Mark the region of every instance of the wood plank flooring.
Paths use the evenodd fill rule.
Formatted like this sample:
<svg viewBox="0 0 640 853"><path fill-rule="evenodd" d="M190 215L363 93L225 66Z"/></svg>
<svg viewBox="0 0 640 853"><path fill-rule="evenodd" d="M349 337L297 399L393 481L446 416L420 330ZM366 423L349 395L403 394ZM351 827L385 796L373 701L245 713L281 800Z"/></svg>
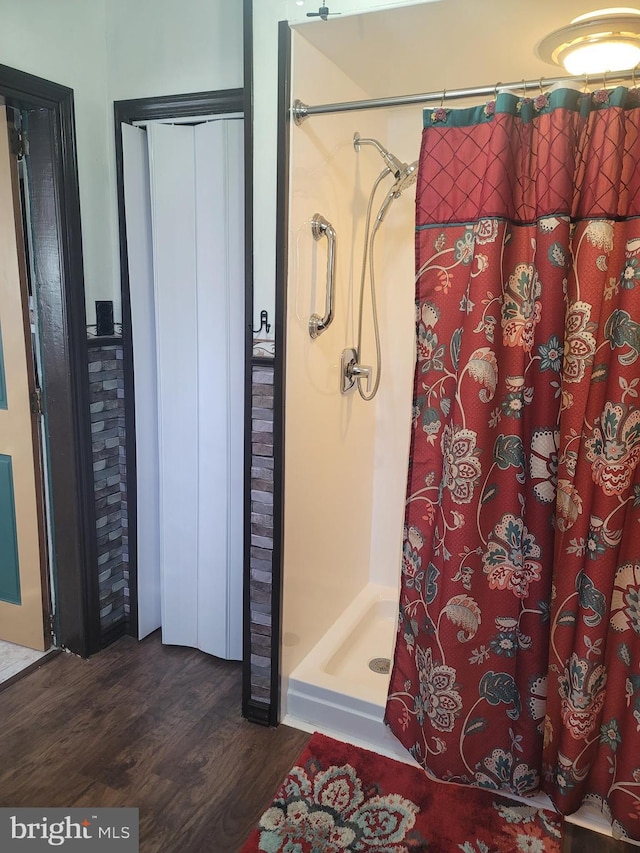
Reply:
<svg viewBox="0 0 640 853"><path fill-rule="evenodd" d="M286 727L267 729L241 719L241 665L218 660L197 651L161 645L157 634L140 643L126 637L87 661L64 653L0 693L0 806L137 806L140 811L141 853L237 853L308 738L308 734Z"/></svg>
<svg viewBox="0 0 640 853"><path fill-rule="evenodd" d="M0 806L45 806L76 807L137 806L140 811L140 853L237 853L281 781L308 739L308 734L283 726L270 730L241 719L241 665L217 660L195 650L163 646L157 633L140 643L126 637L87 661L64 652L0 693ZM636 848L568 825L562 853L627 853Z"/></svg>

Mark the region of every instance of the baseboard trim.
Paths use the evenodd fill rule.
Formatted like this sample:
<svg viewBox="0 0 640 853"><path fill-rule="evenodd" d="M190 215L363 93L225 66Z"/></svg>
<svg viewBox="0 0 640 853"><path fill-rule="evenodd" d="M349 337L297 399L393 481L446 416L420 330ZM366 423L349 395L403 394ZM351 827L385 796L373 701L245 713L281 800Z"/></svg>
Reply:
<svg viewBox="0 0 640 853"><path fill-rule="evenodd" d="M251 699L243 706L243 716L250 722L269 727L270 723L270 704Z"/></svg>
<svg viewBox="0 0 640 853"><path fill-rule="evenodd" d="M37 669L44 664L61 653L62 649L58 648L53 648L41 657L21 670L0 683L0 692L10 686Z"/></svg>
<svg viewBox="0 0 640 853"><path fill-rule="evenodd" d="M101 631L101 649L104 649L122 637L129 634L127 619L123 619Z"/></svg>

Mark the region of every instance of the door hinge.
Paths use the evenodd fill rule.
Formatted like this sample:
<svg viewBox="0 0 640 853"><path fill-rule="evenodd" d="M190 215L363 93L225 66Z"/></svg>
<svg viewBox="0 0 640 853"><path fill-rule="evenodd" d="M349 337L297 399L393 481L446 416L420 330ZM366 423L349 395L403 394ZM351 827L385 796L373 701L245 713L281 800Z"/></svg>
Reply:
<svg viewBox="0 0 640 853"><path fill-rule="evenodd" d="M44 415L43 402L42 391L40 388L36 388L30 395L30 402L31 412L36 415Z"/></svg>
<svg viewBox="0 0 640 853"><path fill-rule="evenodd" d="M21 160L28 155L28 142L26 132L13 127L10 130L10 145L12 154L17 157L18 160Z"/></svg>

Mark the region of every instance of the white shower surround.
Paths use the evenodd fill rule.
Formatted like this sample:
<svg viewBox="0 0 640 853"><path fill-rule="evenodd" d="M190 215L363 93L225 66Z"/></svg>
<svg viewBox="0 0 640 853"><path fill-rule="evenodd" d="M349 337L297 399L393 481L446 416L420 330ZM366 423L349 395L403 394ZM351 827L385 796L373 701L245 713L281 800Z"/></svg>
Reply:
<svg viewBox="0 0 640 853"><path fill-rule="evenodd" d="M285 432L284 582L283 586L282 715L286 714L288 676L369 582L393 588L398 596L407 464L409 446L414 345L413 244L413 188L393 203L375 240L375 264L384 374L376 399L365 403L354 389L344 396L340 390L340 361L343 348L356 345L358 301L366 206L370 190L385 164L373 147L354 151L353 132L382 139L400 158L410 162L418 157L420 122L414 111L409 116L413 131L404 135L391 132L388 115L332 116L304 124L291 133L291 178ZM313 47L295 34L293 47L297 70L310 97L323 90L347 91L350 97L362 97L360 91ZM314 242L309 224L315 212L324 215L336 229L335 313L332 325L313 341L308 331L309 316L325 306L326 241ZM366 365L375 362L369 320L361 357ZM381 189L376 201L376 211L386 193ZM387 176L383 184L387 192L393 181ZM394 335L396 328L406 328L406 335Z"/></svg>
<svg viewBox="0 0 640 853"><path fill-rule="evenodd" d="M422 115L415 110L331 116L305 123L292 131L287 340L284 581L281 713L289 724L342 738L410 764L414 760L382 723L389 677L369 671L367 664L372 657L392 657L397 617L404 508L409 447L414 352L413 187L393 203L375 239L374 264L383 359L381 384L375 400L365 403L354 389L345 396L340 393L340 354L346 346L355 346L365 216L369 193L385 163L373 148L353 149L353 133L378 138L401 159L411 163L418 155ZM293 32L296 79L307 97L364 97L364 93L312 45ZM316 211L327 217L337 230L335 317L331 328L312 342L307 330L309 316L324 304L326 249L311 238L309 220ZM362 361L376 364L367 301ZM386 177L375 200L374 216L393 180Z"/></svg>

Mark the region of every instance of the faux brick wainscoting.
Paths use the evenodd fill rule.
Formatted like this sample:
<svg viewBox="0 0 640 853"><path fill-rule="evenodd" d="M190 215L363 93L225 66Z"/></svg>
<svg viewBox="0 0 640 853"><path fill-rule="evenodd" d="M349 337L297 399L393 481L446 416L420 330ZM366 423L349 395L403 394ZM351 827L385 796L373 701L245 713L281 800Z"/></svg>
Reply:
<svg viewBox="0 0 640 853"><path fill-rule="evenodd" d="M88 344L88 364L90 388L90 400L97 544L101 634L104 638L129 619L128 529L125 451L125 428L123 350L121 345L102 345L90 340Z"/></svg>
<svg viewBox="0 0 640 853"><path fill-rule="evenodd" d="M274 468L273 445L274 368L270 365L259 364L252 367L252 448L251 493L250 622L251 650L251 699L263 702L270 702L271 654L271 612L273 545L273 502Z"/></svg>

